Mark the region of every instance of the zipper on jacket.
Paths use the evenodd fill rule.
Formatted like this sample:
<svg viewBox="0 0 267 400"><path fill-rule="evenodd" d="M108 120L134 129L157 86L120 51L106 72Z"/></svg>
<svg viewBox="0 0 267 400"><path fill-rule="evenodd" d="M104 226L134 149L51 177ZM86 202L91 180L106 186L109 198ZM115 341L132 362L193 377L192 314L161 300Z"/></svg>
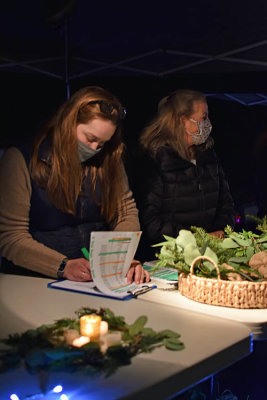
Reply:
<svg viewBox="0 0 267 400"><path fill-rule="evenodd" d="M203 190L203 188L200 182L200 178L199 169L197 165L195 167L197 181L199 193L200 193L200 197L201 203L200 210L203 211L205 210L205 198Z"/></svg>

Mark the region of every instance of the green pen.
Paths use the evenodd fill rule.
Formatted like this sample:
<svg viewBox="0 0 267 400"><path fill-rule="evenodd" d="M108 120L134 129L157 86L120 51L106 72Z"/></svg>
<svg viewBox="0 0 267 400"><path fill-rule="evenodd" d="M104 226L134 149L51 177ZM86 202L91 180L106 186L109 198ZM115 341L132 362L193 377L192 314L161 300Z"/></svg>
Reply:
<svg viewBox="0 0 267 400"><path fill-rule="evenodd" d="M89 253L87 249L83 247L81 250L85 258L89 261L90 259Z"/></svg>

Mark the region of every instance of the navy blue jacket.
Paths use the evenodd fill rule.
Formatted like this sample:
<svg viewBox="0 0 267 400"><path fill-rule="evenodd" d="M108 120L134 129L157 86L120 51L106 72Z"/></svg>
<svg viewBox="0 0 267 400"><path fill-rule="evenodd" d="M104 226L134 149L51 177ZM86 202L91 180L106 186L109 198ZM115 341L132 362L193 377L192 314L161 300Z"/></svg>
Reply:
<svg viewBox="0 0 267 400"><path fill-rule="evenodd" d="M71 259L82 257L81 248L84 247L89 248L90 232L97 231L109 230L108 226L100 213L100 207L94 203L91 193L91 180L89 172L83 179L82 191L79 196L76 206L76 215L58 210L49 200L45 190L39 186L31 179L32 189L29 230L33 238L47 246L65 255ZM39 155L43 161L49 163L49 153L45 145L40 151ZM100 184L96 184L96 199L101 200ZM28 163L28 155L23 149L22 152Z"/></svg>

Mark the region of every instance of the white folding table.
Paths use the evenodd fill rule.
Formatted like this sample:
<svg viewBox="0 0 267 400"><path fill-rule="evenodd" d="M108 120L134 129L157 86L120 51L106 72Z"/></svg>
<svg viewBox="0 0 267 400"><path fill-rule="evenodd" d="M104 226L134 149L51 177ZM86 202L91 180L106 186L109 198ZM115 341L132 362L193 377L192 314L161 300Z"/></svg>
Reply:
<svg viewBox="0 0 267 400"><path fill-rule="evenodd" d="M241 309L226 307L210 305L194 301L180 294L175 284L168 284L154 281L157 286L157 290L145 293L142 297L142 301L148 301L153 303L195 312L216 317L225 319L229 321L237 321L247 326L252 331L254 340L267 339L267 309Z"/></svg>
<svg viewBox="0 0 267 400"><path fill-rule="evenodd" d="M96 307L109 307L115 314L124 316L127 323L131 323L142 314L148 317L147 325L156 330L171 329L180 333L186 349L177 352L169 351L164 348L158 348L147 354L141 354L133 358L130 365L121 367L113 375L108 378L101 376L91 378L82 374L52 373L45 375L32 375L23 369L11 371L0 375L0 399L8 399L12 391L17 393L22 397L40 391L40 386L46 384L48 392L54 386L59 383L64 387L65 392L69 394L69 399L73 398L81 400L90 398L94 400L101 399L165 399L185 390L199 381L227 367L238 360L250 354L251 347L251 330L246 326L236 321L224 319L198 312L151 301L148 294L143 295L136 299L123 301L46 288L51 279L48 279L0 274L0 318L1 322L0 339L14 332L21 333L27 329L34 328L42 324L47 324L64 317L75 317L74 311L84 306ZM150 296L156 293L156 289L151 292Z"/></svg>

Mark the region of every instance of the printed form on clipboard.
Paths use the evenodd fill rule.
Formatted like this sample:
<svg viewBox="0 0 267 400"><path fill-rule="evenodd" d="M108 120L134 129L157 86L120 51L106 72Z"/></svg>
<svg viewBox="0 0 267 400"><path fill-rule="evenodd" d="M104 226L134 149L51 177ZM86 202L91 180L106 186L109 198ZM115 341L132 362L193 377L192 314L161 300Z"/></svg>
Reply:
<svg viewBox="0 0 267 400"><path fill-rule="evenodd" d="M139 243L142 231L134 232L100 231L98 232L91 232L90 243L90 250L89 254L91 271L93 282L75 282L66 280L53 282L48 286L55 288L76 291L89 294L120 299L129 299L157 287L153 284L149 283L145 283L137 285L135 283L127 284L126 275L129 269Z"/></svg>

